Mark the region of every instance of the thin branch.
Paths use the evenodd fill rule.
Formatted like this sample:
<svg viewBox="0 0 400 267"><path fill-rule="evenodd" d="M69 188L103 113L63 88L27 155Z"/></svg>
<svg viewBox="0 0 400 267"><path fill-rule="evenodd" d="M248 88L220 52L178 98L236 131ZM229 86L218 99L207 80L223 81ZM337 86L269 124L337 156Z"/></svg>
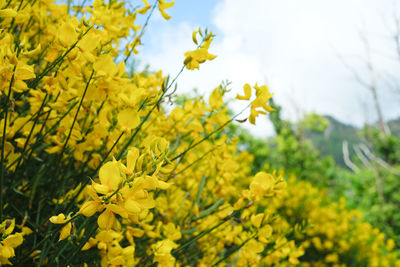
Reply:
<svg viewBox="0 0 400 267"><path fill-rule="evenodd" d="M360 172L360 169L350 160L348 147L348 143L347 141L343 141L342 143L342 147L344 163L346 164L346 166L350 168L353 172L358 173Z"/></svg>

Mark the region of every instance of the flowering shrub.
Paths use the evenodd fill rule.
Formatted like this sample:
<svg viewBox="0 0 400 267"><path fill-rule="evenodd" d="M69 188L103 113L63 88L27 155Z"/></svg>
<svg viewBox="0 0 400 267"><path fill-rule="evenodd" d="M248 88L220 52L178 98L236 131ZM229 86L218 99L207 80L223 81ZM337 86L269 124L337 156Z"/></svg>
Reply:
<svg viewBox="0 0 400 267"><path fill-rule="evenodd" d="M176 80L163 77L162 72L127 74L125 63L137 53L146 27L134 24L138 15L150 16L157 7L165 19L169 19L168 10L174 3L157 0L151 7L146 0L131 9L122 2L97 0L85 5L59 5L50 0L24 1L1 1L0 18L1 168L0 227L0 263L19 266L42 265L79 266L83 264L107 266L142 266L154 264L161 266L190 265L209 266L230 263L244 266L261 264L296 265L304 258L304 262L335 263L363 262L391 266L397 259L390 251L390 240L384 245L385 237L368 225L352 219L353 213L325 205L321 199L300 190L307 185L298 185L286 192L285 178L277 173L260 172L252 176L250 170L252 155L237 150L237 138L228 138L222 130L233 121L223 100L226 89L221 85L213 91L208 102L198 99L188 100L167 113L162 105L173 96L172 89ZM197 31L192 36L197 48L186 53L182 68L194 70L206 61L216 57L208 52L214 35L207 31ZM257 116L274 110L267 104L271 96L267 86L245 84L245 96L238 95L237 99L250 100L253 90L256 96L250 103L250 122L254 123ZM333 222L347 224L348 228L333 229L333 235L325 228ZM297 197L303 197L313 203L312 210L302 208ZM321 248L315 240L330 241L332 245ZM319 213L332 215L319 221ZM366 245L367 240L375 240L372 247ZM360 258L352 250L368 255ZM295 220L304 222L300 228Z"/></svg>

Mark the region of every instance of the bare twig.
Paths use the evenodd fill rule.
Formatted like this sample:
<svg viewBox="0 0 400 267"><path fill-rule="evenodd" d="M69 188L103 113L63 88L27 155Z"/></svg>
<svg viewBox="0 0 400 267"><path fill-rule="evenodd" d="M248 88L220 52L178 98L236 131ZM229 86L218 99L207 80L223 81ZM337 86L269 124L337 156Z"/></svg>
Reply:
<svg viewBox="0 0 400 267"><path fill-rule="evenodd" d="M347 141L343 141L342 143L342 147L344 163L346 164L346 166L350 168L353 172L358 173L360 172L360 169L350 160L348 147L348 143Z"/></svg>

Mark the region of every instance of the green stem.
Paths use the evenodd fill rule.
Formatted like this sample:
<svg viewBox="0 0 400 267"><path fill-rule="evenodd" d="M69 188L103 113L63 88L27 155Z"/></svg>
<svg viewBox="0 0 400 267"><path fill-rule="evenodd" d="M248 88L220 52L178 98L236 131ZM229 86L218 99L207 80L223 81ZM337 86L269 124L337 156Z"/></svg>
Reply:
<svg viewBox="0 0 400 267"><path fill-rule="evenodd" d="M192 149L200 144L216 133L220 132L223 128L229 124L246 110L250 105L249 105L237 114L231 119L226 122L222 125L212 132L208 134L203 138L197 142L193 144L190 145L186 150L174 157L171 161L174 161L183 156Z"/></svg>
<svg viewBox="0 0 400 267"><path fill-rule="evenodd" d="M71 52L71 50L75 48L78 43L79 43L80 39L78 39L63 55L57 58L54 62L49 65L51 66L48 67L33 80L29 85L30 88L35 88L44 77L45 76L56 66L61 62L62 62L67 55ZM82 36L82 37L86 35L92 27L91 25L86 31Z"/></svg>
<svg viewBox="0 0 400 267"><path fill-rule="evenodd" d="M124 62L125 63L127 62L133 51L133 50L139 41L140 39L143 35L147 27L154 10L156 7L158 3L158 0L156 0L153 5L148 16L147 16L146 20L138 37L132 47L129 51L127 56L125 57Z"/></svg>
<svg viewBox="0 0 400 267"><path fill-rule="evenodd" d="M7 125L8 113L8 106L10 98L12 86L14 79L16 67L15 65L14 68L10 83L6 101L5 114L3 132L2 144L1 155L1 168L0 189L0 222L4 221L3 220L3 195L5 195L3 191L4 187L5 166L4 157L5 146L6 134Z"/></svg>
<svg viewBox="0 0 400 267"><path fill-rule="evenodd" d="M17 171L20 164L21 160L24 156L26 151L27 146L31 137L33 133L34 128L35 128L40 116L39 116L44 106L46 99L48 95L47 92L46 94L39 109L38 114L38 115L35 120L32 126L28 136L26 139L23 149L21 153L21 157L19 157L19 159L17 163L16 169Z"/></svg>

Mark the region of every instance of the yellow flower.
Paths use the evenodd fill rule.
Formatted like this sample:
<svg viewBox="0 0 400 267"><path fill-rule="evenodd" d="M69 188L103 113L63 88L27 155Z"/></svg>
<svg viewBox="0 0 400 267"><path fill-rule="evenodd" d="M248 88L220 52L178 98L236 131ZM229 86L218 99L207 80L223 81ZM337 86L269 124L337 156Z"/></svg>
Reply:
<svg viewBox="0 0 400 267"><path fill-rule="evenodd" d="M259 114L267 114L267 112L270 112L274 110L271 106L267 105L268 100L274 95L270 94L269 91L268 87L266 85L260 86L257 85L257 84L253 87L256 89L256 98L251 102L251 106L249 119L250 123L255 124L256 116L257 118ZM250 100L251 96L251 87L249 84L245 84L243 88L244 88L244 96L237 94L236 99L243 100ZM257 108L263 108L264 110L265 111L259 110L257 110Z"/></svg>
<svg viewBox="0 0 400 267"><path fill-rule="evenodd" d="M69 47L73 45L77 40L77 34L75 30L75 28L71 23L65 22L60 27L58 31L59 32L58 39L63 46L65 47Z"/></svg>
<svg viewBox="0 0 400 267"><path fill-rule="evenodd" d="M111 161L106 163L100 168L99 173L99 177L101 184L99 184L95 183L93 187L98 193L102 194L106 194L112 191L113 191L117 190L122 180L122 178L120 172L119 163L115 161Z"/></svg>
<svg viewBox="0 0 400 267"><path fill-rule="evenodd" d="M99 202L97 201L86 201L81 207L79 211L79 213L87 217L93 216L97 211L99 206Z"/></svg>
<svg viewBox="0 0 400 267"><path fill-rule="evenodd" d="M139 115L135 110L131 109L126 109L124 110L119 112L118 117L118 122L123 130L130 130L135 128L139 125L140 121L140 119Z"/></svg>
<svg viewBox="0 0 400 267"><path fill-rule="evenodd" d="M197 49L192 51L189 51L184 54L185 58L184 63L187 69L193 70L195 69L199 69L199 64L203 63L207 60L212 60L216 58L216 56L212 54L208 53L208 50L213 36L211 32L209 35L205 37L204 41L200 48Z"/></svg>
<svg viewBox="0 0 400 267"><path fill-rule="evenodd" d="M243 100L250 100L251 94L251 87L250 85L246 83L243 87L244 89L244 94L245 92L244 96L237 94L236 99Z"/></svg>
<svg viewBox="0 0 400 267"><path fill-rule="evenodd" d="M158 3L158 8L162 16L167 20L169 20L171 18L164 10L173 6L175 2L175 1L170 2L166 2L163 0L158 0L159 4Z"/></svg>
<svg viewBox="0 0 400 267"><path fill-rule="evenodd" d="M255 120L257 116L258 117L259 114L266 114L266 112L256 110L252 105L249 118L250 123L255 124Z"/></svg>
<svg viewBox="0 0 400 267"><path fill-rule="evenodd" d="M66 225L62 227L60 231L60 234L59 241L64 239L70 236L71 232L72 226L71 222L65 223L70 219L69 215L67 218L63 213L60 213L60 214L56 216L52 216L49 220L54 224L64 224Z"/></svg>
<svg viewBox="0 0 400 267"><path fill-rule="evenodd" d="M114 213L111 210L107 209L98 217L97 223L98 221L98 226L102 229L111 229L111 228L114 224L116 220Z"/></svg>
<svg viewBox="0 0 400 267"><path fill-rule="evenodd" d="M8 18L17 16L18 13L15 10L11 9L7 8L9 9L4 9L0 10L0 18Z"/></svg>
<svg viewBox="0 0 400 267"><path fill-rule="evenodd" d="M255 176L250 184L250 190L253 197L257 198L266 195L270 196L273 192L275 181L274 177L270 174L264 172L260 172L255 175Z"/></svg>
<svg viewBox="0 0 400 267"><path fill-rule="evenodd" d="M211 94L209 98L209 100L210 106L212 110L219 110L223 105L223 101L221 92L217 89L214 89L214 90Z"/></svg>
<svg viewBox="0 0 400 267"><path fill-rule="evenodd" d="M154 253L154 262L157 262L159 267L160 266L167 267L172 266L170 267L175 266L175 258L170 254L171 250L178 247L178 245L171 240L169 239L164 239L166 240L159 241L155 244L152 246Z"/></svg>
<svg viewBox="0 0 400 267"><path fill-rule="evenodd" d="M147 0L142 0L142 1L145 5L145 6L137 11L137 12L141 14L145 14L151 7L148 2Z"/></svg>
<svg viewBox="0 0 400 267"><path fill-rule="evenodd" d="M266 85L260 86L257 85L257 83L254 87L256 90L256 98L251 104L253 109L260 107L262 107L266 112L270 112L274 110L273 108L267 105L267 101L272 98L273 94L270 94L269 91L268 87Z"/></svg>
<svg viewBox="0 0 400 267"><path fill-rule="evenodd" d="M260 213L256 215L253 214L251 217L251 223L252 223L254 227L259 228L260 228L262 222L264 218L264 214L262 213Z"/></svg>

